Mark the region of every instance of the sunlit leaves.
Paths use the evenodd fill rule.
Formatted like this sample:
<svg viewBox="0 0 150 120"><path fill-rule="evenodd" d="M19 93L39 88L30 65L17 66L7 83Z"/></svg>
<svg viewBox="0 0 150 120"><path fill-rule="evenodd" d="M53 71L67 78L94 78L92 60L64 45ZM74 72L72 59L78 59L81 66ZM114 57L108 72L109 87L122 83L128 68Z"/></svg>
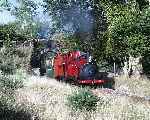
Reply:
<svg viewBox="0 0 150 120"><path fill-rule="evenodd" d="M109 25L107 30L107 43L106 52L108 55L112 55L114 58L125 59L123 58L130 55L134 56L143 55L149 48L149 38L148 40L149 34L150 25L149 18L150 20L149 13L149 9L143 10L142 12L138 9L129 4L125 5L118 4L118 5L105 6L106 8L107 17L108 25ZM108 47L113 47L111 48Z"/></svg>
<svg viewBox="0 0 150 120"><path fill-rule="evenodd" d="M17 32L19 32L21 34L25 35L29 37L36 37L39 26L39 23L34 20L34 17L36 14L37 5L33 2L35 1L29 0L18 0L19 4L20 5L16 7L11 11L13 15L15 15L17 20L16 21Z"/></svg>

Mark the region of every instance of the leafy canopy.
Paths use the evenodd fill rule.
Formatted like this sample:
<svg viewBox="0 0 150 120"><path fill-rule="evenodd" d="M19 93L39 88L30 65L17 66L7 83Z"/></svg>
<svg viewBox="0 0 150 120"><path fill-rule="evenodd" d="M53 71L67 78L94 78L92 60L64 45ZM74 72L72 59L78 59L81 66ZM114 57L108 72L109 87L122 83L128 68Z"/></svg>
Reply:
<svg viewBox="0 0 150 120"><path fill-rule="evenodd" d="M32 37L32 38L37 36L38 29L39 29L41 25L40 22L36 21L35 20L34 18L37 14L36 9L38 8L36 3L34 1L30 0L18 0L19 5L14 8L11 12L12 12L12 14L16 16L16 23L15 21L16 30L17 32L25 36Z"/></svg>
<svg viewBox="0 0 150 120"><path fill-rule="evenodd" d="M59 0L44 0L45 4L44 7L45 7L47 12L48 12L51 17L52 15L53 24L53 30L56 31L75 32L73 31L82 32L90 31L92 27L92 18L91 14L92 8L93 0ZM70 26L71 28L71 29L69 28Z"/></svg>
<svg viewBox="0 0 150 120"><path fill-rule="evenodd" d="M148 19L149 11L149 9L145 9L142 11L132 4L116 4L112 5L104 4L105 8L107 17L108 28L106 34L107 43L106 48L106 52L108 56L110 56L115 59L120 58L118 59L123 59L128 56L130 55L135 56L143 55L149 48L149 38L148 40L149 34L149 30L148 32L149 27L148 27L150 23Z"/></svg>

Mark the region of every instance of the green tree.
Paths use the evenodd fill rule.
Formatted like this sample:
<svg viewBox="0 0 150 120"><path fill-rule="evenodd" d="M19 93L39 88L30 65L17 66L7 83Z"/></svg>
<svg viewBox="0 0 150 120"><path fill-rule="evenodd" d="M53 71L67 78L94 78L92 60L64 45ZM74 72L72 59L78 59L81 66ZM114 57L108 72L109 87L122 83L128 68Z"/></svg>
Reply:
<svg viewBox="0 0 150 120"><path fill-rule="evenodd" d="M34 16L35 17L37 13L36 14L37 5L34 1L30 0L18 0L19 6L15 7L11 12L12 12L12 14L16 16L16 22L14 23L16 27L15 30L19 33L25 36L32 37L30 38L36 37L38 30L39 29L41 25L40 22L34 20Z"/></svg>
<svg viewBox="0 0 150 120"><path fill-rule="evenodd" d="M149 47L148 45L147 47L148 41L149 43L147 36L148 38L148 33L147 34L145 33L150 31L147 30L149 24L147 20L145 20L149 17L146 15L144 11L140 12L140 10L135 7L134 7L133 3L132 5L129 4L125 5L119 4L117 5L107 6L106 11L108 27L107 32L107 45L106 50L109 56L111 52L113 58L124 58L124 57L129 55L136 56L144 53ZM144 16L147 17L147 18L143 19Z"/></svg>
<svg viewBox="0 0 150 120"><path fill-rule="evenodd" d="M13 74L16 70L18 68L21 66L19 60L15 61L16 57L20 55L21 54L23 54L16 49L16 45L20 44L27 40L28 39L24 36L20 34L16 33L16 31L14 29L13 24L8 24L10 25L1 25L0 28L0 57L1 55L0 60L0 71L2 71L4 75L5 74Z"/></svg>
<svg viewBox="0 0 150 120"><path fill-rule="evenodd" d="M75 43L75 48L73 45L73 49L76 48L83 51L87 51L91 52L93 56L97 59L101 57L99 56L102 56L103 48L103 43L105 43L102 39L103 34L106 29L106 19L104 13L103 15L103 10L101 6L98 3L100 2L96 0L71 0L58 0L54 1L50 0L44 0L45 2L45 6L44 6L48 12L51 17L52 15L53 30L57 32L60 32L71 33L69 37L66 39L69 41ZM68 26L67 28L66 30L66 26Z"/></svg>
<svg viewBox="0 0 150 120"><path fill-rule="evenodd" d="M118 62L118 64L125 61L130 57L128 56L137 57L141 56L143 57L149 53L150 46L149 31L149 24L150 26L149 17L149 9L148 7L144 9L143 7L142 11L139 7L137 2L136 1L132 1L126 4L111 4L108 2L104 2L106 1L102 2L102 6L103 6L107 17L107 21L108 27L104 37L105 41L107 41L106 44L105 51L106 55L106 59L112 63L114 62Z"/></svg>
<svg viewBox="0 0 150 120"><path fill-rule="evenodd" d="M13 24L3 25L1 25L0 28L0 46L2 47L4 45L8 47L10 47L13 43L17 43L18 44L23 42L27 40L28 39L24 36L20 34L15 31L16 28L14 27L16 27L15 24L11 23Z"/></svg>
<svg viewBox="0 0 150 120"><path fill-rule="evenodd" d="M1 12L3 10L10 10L10 2L9 4L8 0L1 0L0 3L0 8Z"/></svg>

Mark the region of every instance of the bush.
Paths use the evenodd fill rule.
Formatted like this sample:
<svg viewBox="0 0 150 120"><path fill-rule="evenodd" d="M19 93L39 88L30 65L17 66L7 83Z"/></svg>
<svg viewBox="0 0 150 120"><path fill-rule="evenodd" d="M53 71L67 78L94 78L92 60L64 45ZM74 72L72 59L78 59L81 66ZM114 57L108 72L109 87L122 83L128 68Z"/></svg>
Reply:
<svg viewBox="0 0 150 120"><path fill-rule="evenodd" d="M0 70L5 74L11 74L15 73L16 69L17 69L16 65L14 61L15 57L13 54L13 51L15 50L8 48L4 48L6 47L0 49L0 57L1 55L0 60Z"/></svg>
<svg viewBox="0 0 150 120"><path fill-rule="evenodd" d="M2 75L0 75L0 88L5 89L10 89L15 90L16 89L24 87L23 86L23 82L24 81L20 80L6 76Z"/></svg>
<svg viewBox="0 0 150 120"><path fill-rule="evenodd" d="M16 68L15 67L15 66L10 63L6 63L8 64L2 64L1 63L0 68L4 74L14 74Z"/></svg>
<svg viewBox="0 0 150 120"><path fill-rule="evenodd" d="M30 120L34 119L32 118L35 113L31 112L33 111L32 108L26 108L28 107L21 105L23 104L17 104L15 99L15 95L13 90L5 90L5 92L3 91L0 95L0 120ZM39 118L35 119L38 120L38 119Z"/></svg>
<svg viewBox="0 0 150 120"><path fill-rule="evenodd" d="M0 49L0 69L3 73L3 74L7 75L10 74L14 74L18 68L19 69L22 68L27 69L30 61L31 49L32 51L31 47L25 47L21 46L23 47L14 48L10 48L4 47Z"/></svg>
<svg viewBox="0 0 150 120"><path fill-rule="evenodd" d="M17 47L15 53L16 59L15 57L15 62L17 66L17 68L22 68L27 70L29 66L30 62L31 55L32 49L32 47L28 46L19 46L21 47Z"/></svg>
<svg viewBox="0 0 150 120"><path fill-rule="evenodd" d="M92 94L89 90L85 89L83 89L79 90L80 91L74 93L74 94L69 96L68 99L68 103L70 104L67 104L75 110L85 110L89 111L96 110L97 103L99 99L98 98L98 97Z"/></svg>

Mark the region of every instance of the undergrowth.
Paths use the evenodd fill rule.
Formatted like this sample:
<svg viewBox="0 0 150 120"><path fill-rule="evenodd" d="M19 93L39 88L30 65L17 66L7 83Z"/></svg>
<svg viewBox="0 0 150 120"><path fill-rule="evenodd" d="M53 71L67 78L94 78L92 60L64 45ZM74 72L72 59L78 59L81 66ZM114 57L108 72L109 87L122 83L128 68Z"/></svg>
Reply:
<svg viewBox="0 0 150 120"><path fill-rule="evenodd" d="M80 111L84 110L91 111L91 110L95 111L96 109L97 103L100 99L91 92L90 90L86 89L80 89L79 91L75 92L71 95L69 95L67 99L68 99L68 105L74 109L75 110L82 110Z"/></svg>

